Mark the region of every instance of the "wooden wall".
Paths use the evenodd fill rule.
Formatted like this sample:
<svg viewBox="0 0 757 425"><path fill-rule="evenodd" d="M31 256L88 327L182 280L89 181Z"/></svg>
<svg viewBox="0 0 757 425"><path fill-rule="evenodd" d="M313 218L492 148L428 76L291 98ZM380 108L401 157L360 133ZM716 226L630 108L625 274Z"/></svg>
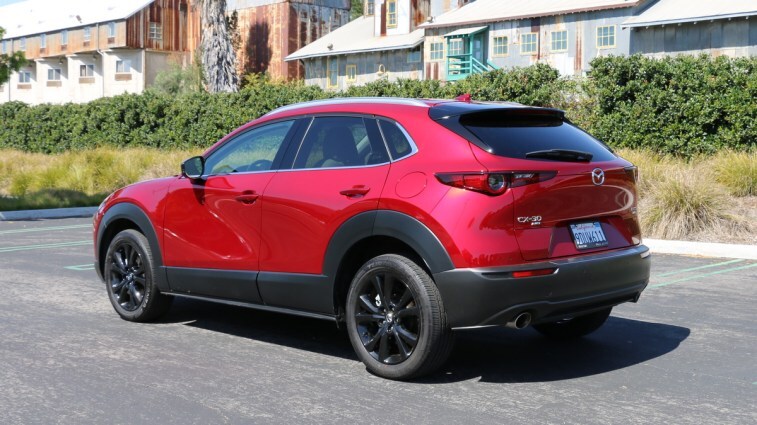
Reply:
<svg viewBox="0 0 757 425"><path fill-rule="evenodd" d="M185 52L194 50L199 42L199 9L192 7L189 0L155 0L150 6L138 12L126 20L126 36L125 45L131 48L145 48L166 51ZM151 21L162 25L162 39L149 39L149 26Z"/></svg>

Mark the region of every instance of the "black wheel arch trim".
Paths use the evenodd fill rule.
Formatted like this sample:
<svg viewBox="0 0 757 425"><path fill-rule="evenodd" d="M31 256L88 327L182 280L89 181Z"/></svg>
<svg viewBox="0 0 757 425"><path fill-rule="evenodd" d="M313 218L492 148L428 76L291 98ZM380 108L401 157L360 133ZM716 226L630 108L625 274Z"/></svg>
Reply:
<svg viewBox="0 0 757 425"><path fill-rule="evenodd" d="M104 236L107 229L115 222L122 219L132 222L136 227L147 239L151 247L153 260L158 271L154 277L159 290L166 292L170 291L162 258L161 246L153 226L148 216L141 208L134 204L125 202L114 205L106 211L100 223L97 236L97 244L95 249L96 261L96 268L99 276L104 280L102 273L104 265L105 255L107 248L102 246Z"/></svg>

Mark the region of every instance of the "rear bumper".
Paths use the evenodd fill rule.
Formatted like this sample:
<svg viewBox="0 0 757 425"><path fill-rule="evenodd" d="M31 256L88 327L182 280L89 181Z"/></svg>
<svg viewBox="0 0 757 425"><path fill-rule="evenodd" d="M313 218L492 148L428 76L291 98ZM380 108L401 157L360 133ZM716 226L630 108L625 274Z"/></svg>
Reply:
<svg viewBox="0 0 757 425"><path fill-rule="evenodd" d="M441 294L450 325L454 328L503 325L522 312L530 312L533 318L532 323L546 322L574 315L587 313L629 301L636 302L649 281L651 263L648 247L641 245L633 247L610 252L509 267L466 269L456 269L435 274L434 279ZM512 272L539 269L556 268L556 272L550 275L519 278L512 277Z"/></svg>

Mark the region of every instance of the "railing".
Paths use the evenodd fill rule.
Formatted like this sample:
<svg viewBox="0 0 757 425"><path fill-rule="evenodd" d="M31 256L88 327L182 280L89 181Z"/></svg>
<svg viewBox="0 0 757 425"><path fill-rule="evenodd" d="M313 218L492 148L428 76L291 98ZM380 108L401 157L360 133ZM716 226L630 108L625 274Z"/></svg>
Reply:
<svg viewBox="0 0 757 425"><path fill-rule="evenodd" d="M498 67L487 60L484 64L470 54L459 54L455 55L447 55L447 80L453 81L464 78L474 73L482 73L498 69Z"/></svg>

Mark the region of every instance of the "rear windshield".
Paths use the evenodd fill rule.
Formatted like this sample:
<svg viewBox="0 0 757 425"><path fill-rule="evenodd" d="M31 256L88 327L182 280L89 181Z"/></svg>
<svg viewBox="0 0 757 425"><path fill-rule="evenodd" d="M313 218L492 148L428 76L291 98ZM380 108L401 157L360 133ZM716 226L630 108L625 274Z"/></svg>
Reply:
<svg viewBox="0 0 757 425"><path fill-rule="evenodd" d="M529 153L540 151L555 150L563 150L584 152L592 154L592 161L607 161L615 158L614 154L602 143L580 129L564 121L558 116L542 114L520 114L504 113L500 111L488 111L464 115L460 117L460 124L486 144L491 147L494 154L513 158L526 159Z"/></svg>

